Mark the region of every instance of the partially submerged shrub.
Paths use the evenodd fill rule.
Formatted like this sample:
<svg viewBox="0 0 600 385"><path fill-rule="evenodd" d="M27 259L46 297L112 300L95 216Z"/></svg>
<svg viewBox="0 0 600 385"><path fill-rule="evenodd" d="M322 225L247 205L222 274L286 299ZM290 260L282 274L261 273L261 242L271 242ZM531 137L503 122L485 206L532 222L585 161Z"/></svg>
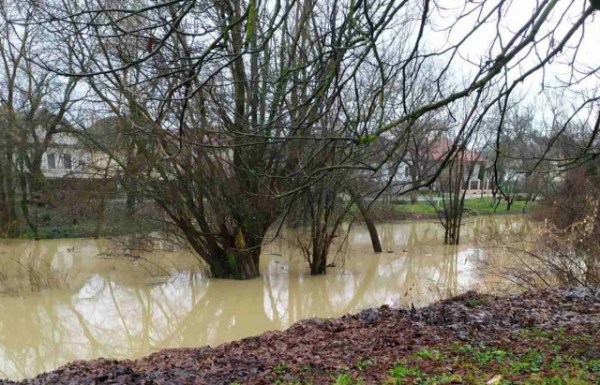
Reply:
<svg viewBox="0 0 600 385"><path fill-rule="evenodd" d="M527 288L543 286L561 285L576 286L600 286L600 223L600 179L595 168L588 166L567 173L560 187L553 193L547 194L545 200L539 204L535 217L539 223L537 231L521 233L514 233L498 237L501 245L511 256L499 266L498 260L495 267L505 278ZM487 265L495 262L487 260Z"/></svg>

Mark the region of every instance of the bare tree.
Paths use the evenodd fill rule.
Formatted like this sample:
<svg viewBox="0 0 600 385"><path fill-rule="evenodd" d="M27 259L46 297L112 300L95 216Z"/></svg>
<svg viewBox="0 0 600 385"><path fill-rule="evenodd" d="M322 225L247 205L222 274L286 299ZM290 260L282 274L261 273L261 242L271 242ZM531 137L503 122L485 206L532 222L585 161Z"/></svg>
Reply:
<svg viewBox="0 0 600 385"><path fill-rule="evenodd" d="M472 152L463 147L440 178L438 183L442 206L441 208L436 207L440 221L445 231L445 244L458 245L460 242L460 235L464 210L464 203L468 185L478 166L482 162L479 155Z"/></svg>
<svg viewBox="0 0 600 385"><path fill-rule="evenodd" d="M10 234L15 235L17 230L17 196L20 196L19 203L24 219L37 239L37 225L30 216L29 209L30 194L34 195L47 193L42 167L43 157L54 136L59 132L68 128L66 114L73 104L72 95L78 79L61 79L53 73L39 68L26 59L36 50L41 36L40 28L30 23L33 19L31 5L21 9L15 4L5 4L0 9L0 16L5 22L0 26L0 57L1 67L0 78L3 86L0 92L2 121L0 146L3 157L0 175L2 190L1 195L2 206L0 217L0 233L6 234L7 229ZM21 15L25 22L23 27L18 27L5 21Z"/></svg>
<svg viewBox="0 0 600 385"><path fill-rule="evenodd" d="M420 192L421 185L431 179L431 175L437 171L438 160L433 150L436 143L448 134L447 129L434 120L429 122L425 122L412 129L409 135L406 154L402 163L407 164L404 171L410 182L410 191L411 203L416 203Z"/></svg>
<svg viewBox="0 0 600 385"><path fill-rule="evenodd" d="M314 0L262 3L255 1L226 3L218 1L199 4L192 0L152 3L141 0L125 6L113 1L86 2L49 0L35 3L34 23L68 46L68 53L50 45L41 53L27 57L31 62L65 76L83 78L114 114L128 116L140 133L136 152L143 167L135 172L144 176L146 195L157 202L218 277L250 278L258 275L259 249L267 229L290 208L290 202L339 169L379 171L387 161L374 165L364 163L363 150L380 137L387 137L402 152L410 130L434 113L456 123L455 141L424 182L406 192L431 186L454 163L488 114L499 106L501 115L515 91L568 54L570 77L558 87L580 84L591 72L578 66L579 47L586 42L585 27L593 18L595 6L583 0L529 2L525 5L503 0L470 1L453 8L429 0L374 3L362 1ZM596 98L594 90L582 94L569 113L572 117L588 110ZM466 57L470 45L488 30L493 31L476 58ZM321 153L338 152L332 164L319 161ZM446 82L450 72L462 73L462 81ZM447 43L437 46L430 37L442 34ZM425 97L415 98L425 84L431 85ZM529 15L525 18L512 18L515 12ZM10 21L15 24L28 24L23 18ZM542 85L551 81L542 76Z"/></svg>

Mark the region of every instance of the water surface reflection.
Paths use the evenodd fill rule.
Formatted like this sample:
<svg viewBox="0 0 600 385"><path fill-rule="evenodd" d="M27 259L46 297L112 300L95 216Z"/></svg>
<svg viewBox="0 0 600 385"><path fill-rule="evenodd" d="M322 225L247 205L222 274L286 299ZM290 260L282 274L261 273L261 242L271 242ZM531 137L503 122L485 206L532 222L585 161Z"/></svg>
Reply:
<svg viewBox="0 0 600 385"><path fill-rule="evenodd" d="M463 230L465 244L455 248L443 245L443 229L434 222L410 222L381 225L380 232L384 248L394 253L375 254L371 252L368 234L361 226L353 226L345 252L337 255L336 266L326 276L311 277L306 274L306 268L295 248L285 241L278 241L265 246L261 277L249 282L202 279L202 267L192 255L184 252L153 251L141 253L142 259L115 257L105 252L109 244L92 240L6 241L0 242L0 259L4 266L0 274L18 275L18 282L5 280L5 286L0 288L0 378L20 379L53 369L70 361L100 357L137 358L163 348L214 345L272 330L283 329L302 319L313 317L334 317L383 304L420 306L469 289L493 290L500 281L476 268L477 261L496 251L486 249L481 234L497 231L528 231L528 225L522 217L504 217L468 219ZM29 265L46 272L28 278ZM19 265L15 261L27 260Z"/></svg>

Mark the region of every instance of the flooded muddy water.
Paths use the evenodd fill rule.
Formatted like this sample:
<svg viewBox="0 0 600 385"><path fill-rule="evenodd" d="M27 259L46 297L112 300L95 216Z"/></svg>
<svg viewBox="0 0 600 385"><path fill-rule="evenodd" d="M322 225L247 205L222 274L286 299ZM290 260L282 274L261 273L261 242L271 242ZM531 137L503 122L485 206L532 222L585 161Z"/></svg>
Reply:
<svg viewBox="0 0 600 385"><path fill-rule="evenodd" d="M406 222L385 224L378 226L385 253L373 254L367 230L359 225L352 226L347 243L337 254L326 276L310 277L301 255L289 239L281 239L263 246L261 278L249 281L212 280L203 277L204 268L192 254L185 251L147 250L129 245L123 249L113 242L84 239L76 240L68 239L44 241L0 240L0 378L19 379L54 369L70 361L97 358L137 358L165 348L211 346L273 330L283 329L300 320L313 317L334 317L385 304L400 306L420 306L467 290L494 291L503 283L495 274L477 268L479 262L502 251L486 247L485 235L496 232L528 232L531 225L521 216L466 218L463 233L463 244L457 247L444 246L443 228L435 222Z"/></svg>

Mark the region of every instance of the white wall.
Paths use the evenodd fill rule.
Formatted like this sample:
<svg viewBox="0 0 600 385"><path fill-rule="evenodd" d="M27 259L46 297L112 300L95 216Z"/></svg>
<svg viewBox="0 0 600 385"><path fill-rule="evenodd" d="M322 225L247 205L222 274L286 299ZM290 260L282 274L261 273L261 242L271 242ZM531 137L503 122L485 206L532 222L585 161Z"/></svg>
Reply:
<svg viewBox="0 0 600 385"><path fill-rule="evenodd" d="M45 154L43 154L42 161L42 171L47 178L78 177L83 177L89 175L89 167L91 160L91 156L90 152L76 148L59 147L51 146ZM54 155L54 164L55 168L51 168L49 162L49 158ZM65 160L66 156L70 156L71 161L70 168Z"/></svg>

